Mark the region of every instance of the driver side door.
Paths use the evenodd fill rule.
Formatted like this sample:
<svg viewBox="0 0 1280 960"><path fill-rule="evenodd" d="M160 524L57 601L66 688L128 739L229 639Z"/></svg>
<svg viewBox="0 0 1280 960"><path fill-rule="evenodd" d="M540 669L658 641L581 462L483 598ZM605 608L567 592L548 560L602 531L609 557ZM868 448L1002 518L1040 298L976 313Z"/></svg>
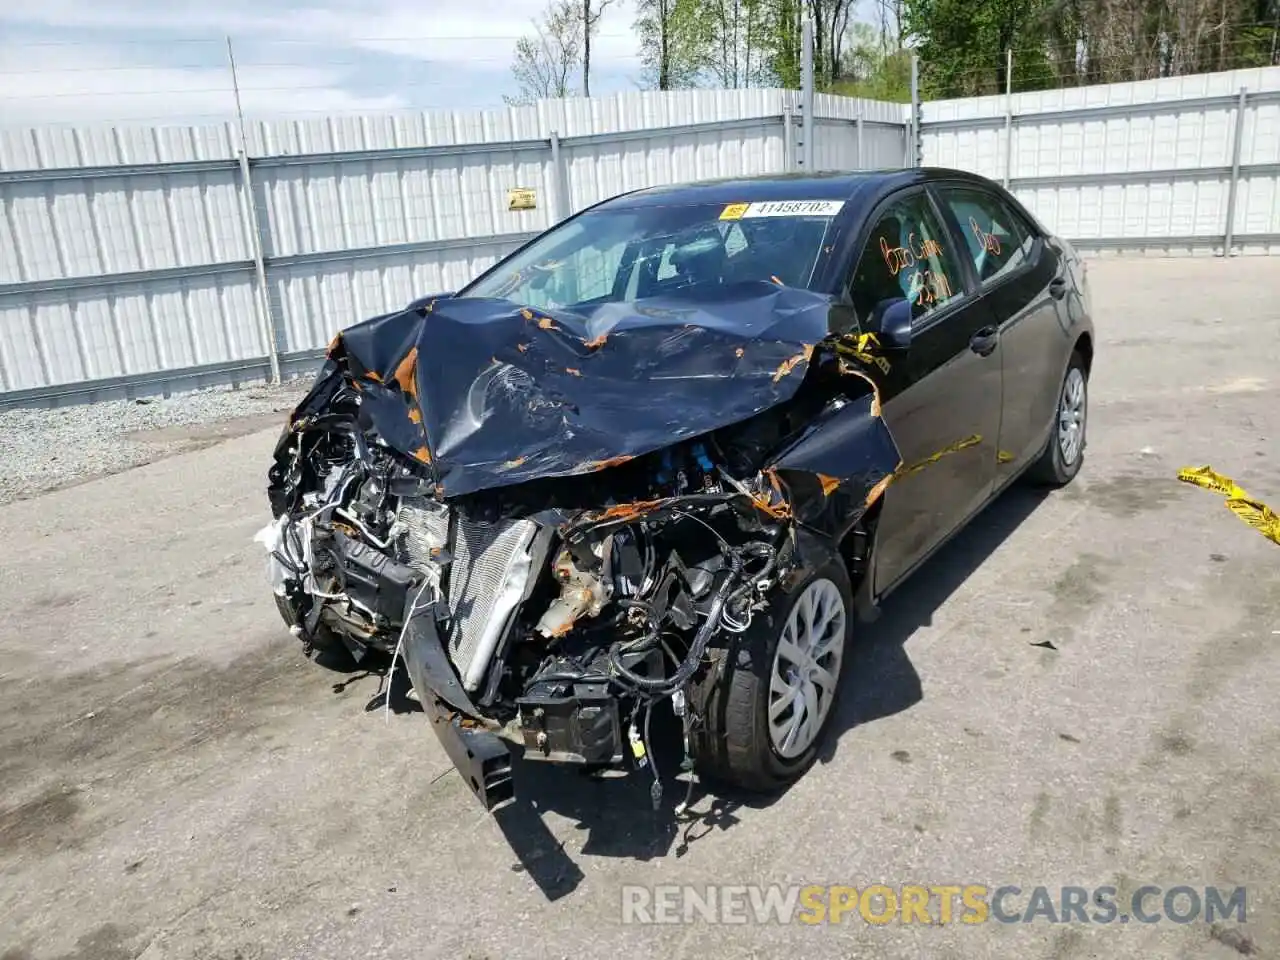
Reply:
<svg viewBox="0 0 1280 960"><path fill-rule="evenodd" d="M871 216L872 227L851 271L848 293L862 328L894 298L907 298L912 309L910 348L885 354L886 368L876 371L882 394L883 416L904 462L884 493L875 546L875 591L879 596L897 584L988 499L994 485L1001 410L1001 366L999 332L981 299L976 296L969 268L927 191L916 188L893 196Z"/></svg>

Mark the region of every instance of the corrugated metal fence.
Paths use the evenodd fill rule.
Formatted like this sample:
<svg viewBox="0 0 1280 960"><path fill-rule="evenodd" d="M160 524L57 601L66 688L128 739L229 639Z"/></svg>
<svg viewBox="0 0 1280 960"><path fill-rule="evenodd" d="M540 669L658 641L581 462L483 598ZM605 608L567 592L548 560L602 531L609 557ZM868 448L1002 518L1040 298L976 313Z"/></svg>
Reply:
<svg viewBox="0 0 1280 960"><path fill-rule="evenodd" d="M779 90L632 93L609 99L551 101L509 110L257 123L247 127L243 157L232 123L194 128L44 129L0 133L0 402L49 404L261 378L269 371L268 345L273 339L283 371L309 370L335 330L428 293L455 288L550 224L591 203L633 188L694 179L783 171L798 164L797 93ZM908 149L899 105L817 96L815 162L819 169L900 166ZM519 186L536 190L536 210L509 211L506 192Z"/></svg>
<svg viewBox="0 0 1280 960"><path fill-rule="evenodd" d="M972 170L1004 182L1052 229L1075 242L1082 251L1139 250L1161 253L1203 252L1268 253L1280 249L1280 68L1273 67L1130 83L925 103L921 128L924 163Z"/></svg>
<svg viewBox="0 0 1280 960"><path fill-rule="evenodd" d="M265 377L272 343L285 373L309 370L335 330L434 291L453 289L551 223L593 202L634 188L701 178L778 172L799 166L799 93L779 90L633 93L604 99L554 101L490 112L366 116L252 124L242 154L235 127L0 130L0 403L51 404ZM1181 78L923 104L919 148L925 164L967 168L1007 183L1051 228L1089 250L1270 252L1280 244L1280 67ZM893 168L911 160L907 107L821 95L814 99L816 169ZM519 186L536 190L536 210L509 211L506 191Z"/></svg>

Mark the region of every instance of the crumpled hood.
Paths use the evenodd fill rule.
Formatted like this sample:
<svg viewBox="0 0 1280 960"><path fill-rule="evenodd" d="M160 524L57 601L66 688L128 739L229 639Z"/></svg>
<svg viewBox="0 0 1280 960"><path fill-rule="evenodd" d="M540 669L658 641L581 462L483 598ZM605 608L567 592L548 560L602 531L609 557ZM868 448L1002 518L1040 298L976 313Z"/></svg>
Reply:
<svg viewBox="0 0 1280 960"><path fill-rule="evenodd" d="M588 313L538 312L503 300L442 298L360 323L337 336L314 386L295 412L294 420L321 412L346 373L357 384L368 423L392 447L426 465L447 497L543 478L591 472L753 416L795 395L815 344L828 335L828 297L770 283L753 282L718 288L713 298L682 297L604 304Z"/></svg>

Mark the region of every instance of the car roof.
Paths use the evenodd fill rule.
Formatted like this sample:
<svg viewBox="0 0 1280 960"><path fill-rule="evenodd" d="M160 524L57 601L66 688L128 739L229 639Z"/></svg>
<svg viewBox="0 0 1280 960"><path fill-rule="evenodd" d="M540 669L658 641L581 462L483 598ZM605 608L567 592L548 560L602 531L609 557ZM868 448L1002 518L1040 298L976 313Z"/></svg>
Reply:
<svg viewBox="0 0 1280 960"><path fill-rule="evenodd" d="M611 209L654 206L797 200L854 200L859 207L876 203L882 197L900 188L923 182L942 179L962 179L990 185L990 181L969 172L942 168L907 168L881 170L775 174L747 177L725 178L649 187L617 196L598 205L596 209Z"/></svg>

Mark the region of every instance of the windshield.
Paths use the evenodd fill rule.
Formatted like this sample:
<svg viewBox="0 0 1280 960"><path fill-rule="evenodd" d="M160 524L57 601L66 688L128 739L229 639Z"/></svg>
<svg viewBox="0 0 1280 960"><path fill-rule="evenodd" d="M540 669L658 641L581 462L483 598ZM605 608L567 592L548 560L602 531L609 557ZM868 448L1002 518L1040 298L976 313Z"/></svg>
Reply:
<svg viewBox="0 0 1280 960"><path fill-rule="evenodd" d="M716 284L763 280L806 289L812 283L818 258L843 201L822 200L613 208L586 213L556 228L463 291L460 296L505 299L540 310L591 308L602 304L684 293Z"/></svg>

